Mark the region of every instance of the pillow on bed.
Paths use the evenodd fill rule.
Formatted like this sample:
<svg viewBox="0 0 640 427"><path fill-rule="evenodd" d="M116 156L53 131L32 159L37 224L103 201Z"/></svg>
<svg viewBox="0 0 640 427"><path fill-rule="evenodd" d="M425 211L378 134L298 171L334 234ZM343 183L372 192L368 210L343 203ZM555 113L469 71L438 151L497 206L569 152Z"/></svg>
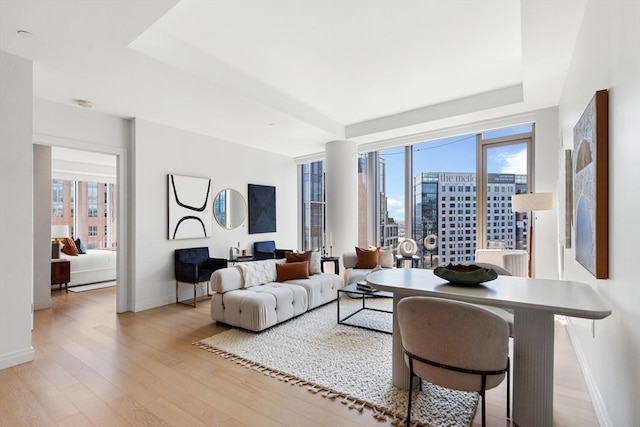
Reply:
<svg viewBox="0 0 640 427"><path fill-rule="evenodd" d="M378 265L379 251L380 249L376 247L368 248L370 249L355 247L356 251L357 260L354 269L369 269L374 268Z"/></svg>
<svg viewBox="0 0 640 427"><path fill-rule="evenodd" d="M283 282L287 280L298 279L305 279L309 277L309 261L304 261L302 262L289 262L282 264L276 264L276 269L277 275L276 282Z"/></svg>
<svg viewBox="0 0 640 427"><path fill-rule="evenodd" d="M72 239L67 237L68 238L61 238L59 242L63 244L62 251L64 253L71 256L77 256L78 254L78 250L75 243Z"/></svg>
<svg viewBox="0 0 640 427"><path fill-rule="evenodd" d="M74 242L75 244L79 254L85 254L87 253L87 249L85 245L81 240L82 239L78 238L74 240Z"/></svg>

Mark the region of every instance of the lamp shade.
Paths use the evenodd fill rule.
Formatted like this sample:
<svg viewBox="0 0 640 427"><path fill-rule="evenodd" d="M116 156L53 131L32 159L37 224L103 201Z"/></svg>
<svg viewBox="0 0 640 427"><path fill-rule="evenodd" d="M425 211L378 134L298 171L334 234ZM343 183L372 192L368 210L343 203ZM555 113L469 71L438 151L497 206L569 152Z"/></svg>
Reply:
<svg viewBox="0 0 640 427"><path fill-rule="evenodd" d="M546 210L552 209L552 192L546 192L544 193L537 193L517 194L512 196L512 210L515 212L526 212Z"/></svg>
<svg viewBox="0 0 640 427"><path fill-rule="evenodd" d="M70 229L68 225L52 225L51 228L51 237L53 238L57 238L70 237Z"/></svg>

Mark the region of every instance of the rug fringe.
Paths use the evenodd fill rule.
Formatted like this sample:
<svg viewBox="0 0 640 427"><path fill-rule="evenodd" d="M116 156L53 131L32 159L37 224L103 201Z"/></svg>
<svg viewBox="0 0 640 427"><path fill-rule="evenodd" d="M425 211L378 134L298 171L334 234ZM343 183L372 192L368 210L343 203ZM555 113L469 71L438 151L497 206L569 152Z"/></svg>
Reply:
<svg viewBox="0 0 640 427"><path fill-rule="evenodd" d="M406 419L373 404L336 391L331 389L319 386L308 381L274 369L270 368L221 349L206 344L201 342L196 342L192 344L202 349L232 361L247 368L287 383L291 385L304 386L308 386L308 391L315 394L319 394L325 398L334 400L338 398L342 398L341 403L346 405L350 409L362 412L366 409L371 412L373 418L379 421L385 421L390 420L392 425L397 426L404 425ZM418 427L421 425L412 422L412 426Z"/></svg>

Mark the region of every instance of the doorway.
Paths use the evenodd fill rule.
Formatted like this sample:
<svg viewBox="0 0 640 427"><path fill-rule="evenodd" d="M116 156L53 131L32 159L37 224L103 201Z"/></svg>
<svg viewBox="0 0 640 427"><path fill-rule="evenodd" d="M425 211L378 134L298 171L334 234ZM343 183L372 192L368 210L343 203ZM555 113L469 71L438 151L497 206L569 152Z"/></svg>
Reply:
<svg viewBox="0 0 640 427"><path fill-rule="evenodd" d="M126 244L127 240L126 223L126 150L112 147L97 147L94 151L77 149L77 141L59 141L55 144L51 144L47 141L41 145L34 143L34 151L44 150L49 152L47 163L42 162L34 167L34 189L39 199L47 199L44 209L36 209L34 214L36 247L49 243L52 218L56 209L52 180L86 183L95 183L90 185L84 185L84 204L81 209L87 212L87 219L94 221L93 224L77 222L78 208L73 208L74 216L71 229L75 238L82 235L77 233L82 227L85 232L86 248L112 251L115 255L111 262L117 282L116 297L116 312L130 311L130 300L127 276ZM38 252L34 249L34 303L36 309L50 307L51 287L47 276L42 280L35 280L40 269L47 271L51 252ZM74 189L73 201L76 201L78 192ZM43 304L45 292L49 304ZM69 203L71 196L68 192L66 199ZM104 276L97 276L99 280L104 280Z"/></svg>

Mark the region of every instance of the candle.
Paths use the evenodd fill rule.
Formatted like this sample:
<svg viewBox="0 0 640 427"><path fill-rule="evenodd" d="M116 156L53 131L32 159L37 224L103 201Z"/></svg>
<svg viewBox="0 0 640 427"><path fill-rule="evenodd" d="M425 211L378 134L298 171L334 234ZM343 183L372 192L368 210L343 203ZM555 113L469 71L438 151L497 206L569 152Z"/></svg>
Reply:
<svg viewBox="0 0 640 427"><path fill-rule="evenodd" d="M332 232L330 232L329 235L329 246L332 246Z"/></svg>

